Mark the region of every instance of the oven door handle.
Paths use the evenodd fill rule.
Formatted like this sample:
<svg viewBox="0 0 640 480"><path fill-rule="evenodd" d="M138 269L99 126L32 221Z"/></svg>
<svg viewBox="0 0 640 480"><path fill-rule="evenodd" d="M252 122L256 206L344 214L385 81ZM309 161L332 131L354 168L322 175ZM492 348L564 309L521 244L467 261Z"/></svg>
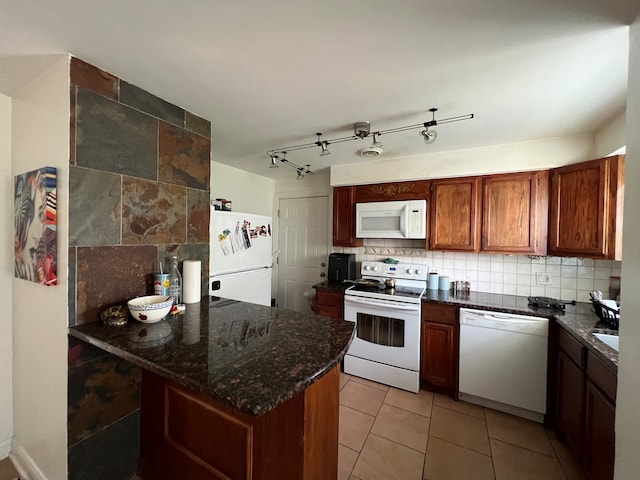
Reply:
<svg viewBox="0 0 640 480"><path fill-rule="evenodd" d="M419 304L411 305L405 305L397 303L385 302L381 302L373 300L364 299L348 296L350 297L345 297L345 303L356 303L380 307L388 307L394 310L413 311L418 312L420 308Z"/></svg>

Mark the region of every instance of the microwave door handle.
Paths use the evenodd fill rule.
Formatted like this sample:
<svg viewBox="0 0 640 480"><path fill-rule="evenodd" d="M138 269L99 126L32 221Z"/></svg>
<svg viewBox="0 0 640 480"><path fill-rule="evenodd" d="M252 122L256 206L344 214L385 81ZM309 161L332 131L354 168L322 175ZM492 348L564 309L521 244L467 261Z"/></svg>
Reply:
<svg viewBox="0 0 640 480"><path fill-rule="evenodd" d="M408 221L409 209L408 205L405 205L402 210L402 214L400 218L400 227L401 233L403 238L407 238L407 227Z"/></svg>

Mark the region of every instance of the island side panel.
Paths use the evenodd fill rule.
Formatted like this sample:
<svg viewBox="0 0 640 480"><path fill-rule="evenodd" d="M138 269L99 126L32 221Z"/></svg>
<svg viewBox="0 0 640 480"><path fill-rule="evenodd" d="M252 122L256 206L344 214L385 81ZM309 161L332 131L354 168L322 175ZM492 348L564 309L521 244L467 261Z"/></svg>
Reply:
<svg viewBox="0 0 640 480"><path fill-rule="evenodd" d="M304 393L305 397L304 470L303 480L337 480L337 468L332 467L338 465L339 403L340 368L338 364L319 381L311 385Z"/></svg>
<svg viewBox="0 0 640 480"><path fill-rule="evenodd" d="M148 371L143 371L142 385L141 434L141 450L139 473L143 479L171 480L181 478L196 480L224 479L279 480L286 478L310 480L337 480L339 377L339 367L337 366L304 391L263 415L255 417L227 407L202 394L187 389Z"/></svg>

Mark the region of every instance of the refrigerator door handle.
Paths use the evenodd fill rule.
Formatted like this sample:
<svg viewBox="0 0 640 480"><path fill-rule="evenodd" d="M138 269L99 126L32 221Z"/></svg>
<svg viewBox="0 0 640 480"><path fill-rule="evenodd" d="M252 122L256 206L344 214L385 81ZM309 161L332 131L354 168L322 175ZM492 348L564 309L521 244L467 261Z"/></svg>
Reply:
<svg viewBox="0 0 640 480"><path fill-rule="evenodd" d="M212 279L223 280L221 279L247 275L264 270L269 269L273 267L264 266L266 267L262 267L248 270L243 270L232 272L221 274L211 276Z"/></svg>

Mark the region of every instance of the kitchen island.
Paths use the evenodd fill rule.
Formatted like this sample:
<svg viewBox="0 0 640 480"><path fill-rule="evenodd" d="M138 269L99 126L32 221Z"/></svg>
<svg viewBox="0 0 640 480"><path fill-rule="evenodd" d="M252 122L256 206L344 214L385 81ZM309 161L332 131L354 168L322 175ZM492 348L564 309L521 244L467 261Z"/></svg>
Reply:
<svg viewBox="0 0 640 480"><path fill-rule="evenodd" d="M339 382L339 364L349 345L354 329L354 323L280 309L204 296L200 303L187 305L187 311L154 324L142 324L133 320L123 327L110 327L97 322L70 328L69 334L142 367L141 408L141 436L139 473L143 479L237 479L335 479L337 474Z"/></svg>

